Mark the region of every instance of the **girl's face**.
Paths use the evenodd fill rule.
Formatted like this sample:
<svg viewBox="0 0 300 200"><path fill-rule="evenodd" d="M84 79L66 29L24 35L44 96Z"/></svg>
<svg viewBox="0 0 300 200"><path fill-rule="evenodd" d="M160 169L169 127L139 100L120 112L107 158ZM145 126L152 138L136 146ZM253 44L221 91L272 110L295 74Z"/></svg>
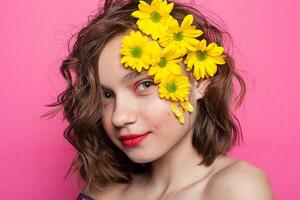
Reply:
<svg viewBox="0 0 300 200"><path fill-rule="evenodd" d="M138 73L129 68L124 68L120 62L121 55L119 53L122 38L126 33L114 37L106 44L99 58L98 67L99 65L99 77L103 91L102 96L104 105L102 122L108 136L116 146L120 148L131 160L137 163L142 163L151 162L159 158L175 147L178 146L185 136L191 138L192 131L190 127L194 120L196 111L189 113L185 112L185 123L182 125L171 111L171 102L160 98L158 94L158 85L153 84L153 79L147 75L146 71ZM120 140L120 136L131 134L143 135L141 134L148 134L143 140L133 146L128 146ZM192 105L195 105L195 102L191 101Z"/></svg>

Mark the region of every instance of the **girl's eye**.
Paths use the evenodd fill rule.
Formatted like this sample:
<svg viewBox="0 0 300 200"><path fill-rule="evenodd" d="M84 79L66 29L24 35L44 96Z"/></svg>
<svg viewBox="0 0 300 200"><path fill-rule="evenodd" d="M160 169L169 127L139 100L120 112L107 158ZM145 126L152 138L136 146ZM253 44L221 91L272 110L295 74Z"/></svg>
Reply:
<svg viewBox="0 0 300 200"><path fill-rule="evenodd" d="M111 98L112 96L113 95L109 92L105 91L104 90L102 96L104 100L107 99Z"/></svg>
<svg viewBox="0 0 300 200"><path fill-rule="evenodd" d="M139 85L137 85L136 90L143 92L149 88L154 84L153 81L147 80L148 81L144 81L137 84Z"/></svg>

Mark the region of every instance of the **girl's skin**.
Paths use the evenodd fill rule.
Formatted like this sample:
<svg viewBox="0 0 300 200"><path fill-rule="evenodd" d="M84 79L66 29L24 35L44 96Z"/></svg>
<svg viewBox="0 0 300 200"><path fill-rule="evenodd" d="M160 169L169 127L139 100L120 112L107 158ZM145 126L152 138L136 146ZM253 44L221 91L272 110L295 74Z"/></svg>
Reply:
<svg viewBox="0 0 300 200"><path fill-rule="evenodd" d="M196 82L192 77L190 101L194 108L194 112L185 114L185 123L181 124L171 110L171 102L160 98L158 94L158 86L153 84L153 79L144 73L137 73L133 70L124 68L121 64L119 51L121 46L121 39L127 32L116 36L109 41L104 48L99 58L99 76L103 90L104 105L103 116L103 125L109 137L132 161L139 163L152 162L152 174L148 177L141 175L135 175L130 183L124 184L114 184L106 188L103 192L95 191L87 194L96 199L152 200L159 199L186 199L191 200L195 199L216 200L225 199L236 200L269 200L273 199L271 190L266 175L259 169L244 161L240 161L226 155L221 155L217 157L213 164L208 167L196 165L202 160L202 156L197 154L191 143L193 130L191 126L195 119L197 107L195 107L197 99L202 98L208 81ZM119 139L120 135L133 134L143 134L147 132L151 133L140 143L134 147L125 147Z"/></svg>

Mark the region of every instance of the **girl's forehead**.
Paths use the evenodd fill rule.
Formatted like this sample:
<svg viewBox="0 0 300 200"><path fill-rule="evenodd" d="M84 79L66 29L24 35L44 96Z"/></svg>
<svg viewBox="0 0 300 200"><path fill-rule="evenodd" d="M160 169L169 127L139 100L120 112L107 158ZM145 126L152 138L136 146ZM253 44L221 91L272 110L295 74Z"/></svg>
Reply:
<svg viewBox="0 0 300 200"><path fill-rule="evenodd" d="M98 66L99 76L101 79L106 78L108 78L113 75L118 76L122 76L133 70L125 69L120 62L121 56L119 52L121 47L122 37L123 36L116 36L106 43L100 54L98 61Z"/></svg>
<svg viewBox="0 0 300 200"><path fill-rule="evenodd" d="M116 60L117 58L116 62L120 62L121 55L120 54L120 50L122 41L123 33L122 35L118 35L110 39L104 46L104 47L100 53L98 62L99 66L102 66L102 64L110 63ZM113 58L115 59L112 59Z"/></svg>
<svg viewBox="0 0 300 200"><path fill-rule="evenodd" d="M108 40L104 46L104 47L100 53L99 60L99 62L104 62L112 56L116 56L120 59L121 59L120 48L121 50L122 41L123 37L128 34L128 33L129 30L122 33L120 33L114 36Z"/></svg>

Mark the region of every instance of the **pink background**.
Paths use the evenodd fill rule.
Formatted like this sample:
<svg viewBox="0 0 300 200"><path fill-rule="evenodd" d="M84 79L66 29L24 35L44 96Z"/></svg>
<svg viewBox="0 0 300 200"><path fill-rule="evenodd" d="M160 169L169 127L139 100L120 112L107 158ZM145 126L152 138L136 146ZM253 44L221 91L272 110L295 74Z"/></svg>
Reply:
<svg viewBox="0 0 300 200"><path fill-rule="evenodd" d="M75 177L63 180L65 174L75 154L74 150L63 137L62 132L66 125L59 116L49 121L38 117L46 111L45 104L54 101L57 93L65 86L60 76L58 69L61 60L66 54L67 40L87 19L88 15L93 14L99 4L97 0L84 1L76 0L61 0L43 1L39 0L19 1L0 0L0 21L1 26L0 39L1 63L0 72L1 76L0 83L0 110L1 135L0 146L0 191L1 199L29 199L34 200L75 199L80 189ZM253 0L249 1L231 0L224 1L214 0L202 0L198 3L205 9L212 10L224 20L235 41L234 53L238 58L238 67L247 72L243 73L248 83L248 94L245 103L238 112L244 131L245 143L233 150L232 154L241 159L247 160L264 170L268 174L276 199L287 200L300 199L299 187L300 173L300 163L298 159L300 153L299 92L300 81L299 74L300 70L298 61L300 49L299 4L296 0L277 1L273 0Z"/></svg>

